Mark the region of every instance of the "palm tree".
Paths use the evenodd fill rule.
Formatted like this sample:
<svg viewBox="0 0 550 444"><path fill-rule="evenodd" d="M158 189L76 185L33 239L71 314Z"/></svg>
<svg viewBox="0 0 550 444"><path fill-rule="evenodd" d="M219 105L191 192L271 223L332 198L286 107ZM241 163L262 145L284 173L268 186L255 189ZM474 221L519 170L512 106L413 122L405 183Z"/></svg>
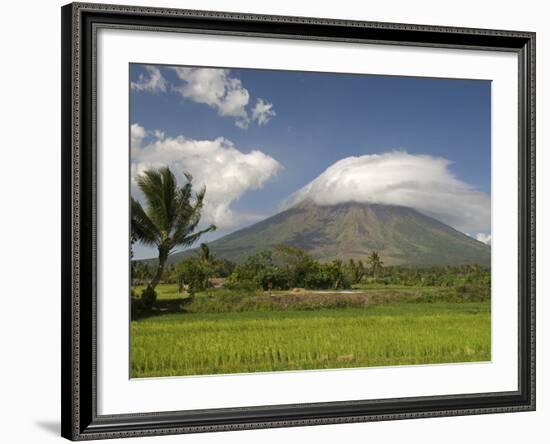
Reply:
<svg viewBox="0 0 550 444"><path fill-rule="evenodd" d="M383 264L383 263L380 258L378 252L374 251L368 256L367 262L370 267L371 267L371 271L373 275L374 276L378 270L382 268Z"/></svg>
<svg viewBox="0 0 550 444"><path fill-rule="evenodd" d="M198 251L198 257L201 262L205 265L209 265L214 262L215 256L210 250L207 244L203 243L200 244L200 248Z"/></svg>
<svg viewBox="0 0 550 444"><path fill-rule="evenodd" d="M331 267L333 284L333 288L336 290L343 286L344 275L343 270L343 263L341 259L336 259L331 262Z"/></svg>
<svg viewBox="0 0 550 444"><path fill-rule="evenodd" d="M205 279L203 283L204 288L208 288L209 284L209 279L212 274L213 268L215 264L216 260L215 254L211 252L207 244L201 242L197 257L199 262L201 266L204 271Z"/></svg>
<svg viewBox="0 0 550 444"><path fill-rule="evenodd" d="M356 263L353 258L350 258L348 267L349 267L350 272L353 283L359 283L362 277L364 276L365 272L364 266L362 261L360 260L359 259Z"/></svg>
<svg viewBox="0 0 550 444"><path fill-rule="evenodd" d="M131 197L131 230L136 239L147 245L156 246L158 250L158 262L156 272L148 284L144 294L148 293L149 305L153 303L156 297L154 290L161 279L168 256L175 247L192 245L205 233L217 229L213 224L202 230L196 230L201 218L201 212L206 191L204 187L198 192L193 193L192 186L192 176L186 172L185 176L188 182L182 187L178 187L175 177L168 167L163 167L159 169L149 169L137 177L137 185L144 194L146 205L145 210L137 200Z"/></svg>

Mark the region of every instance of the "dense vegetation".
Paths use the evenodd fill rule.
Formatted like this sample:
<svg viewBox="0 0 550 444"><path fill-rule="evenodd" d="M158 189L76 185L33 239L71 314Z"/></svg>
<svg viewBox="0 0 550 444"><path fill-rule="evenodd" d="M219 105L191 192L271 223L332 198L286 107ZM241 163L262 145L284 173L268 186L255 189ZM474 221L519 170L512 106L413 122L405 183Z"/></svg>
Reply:
<svg viewBox="0 0 550 444"><path fill-rule="evenodd" d="M180 294L185 289L192 294L208 289L212 278L225 278L223 284L224 288L243 292L289 290L296 288L312 290L329 290L383 288L399 286L404 287L431 287L452 288L461 293L470 293L475 292L481 297L489 297L490 287L490 269L476 265L429 267L384 266L376 251L371 253L366 264L352 259L346 262L335 260L325 263L316 260L299 248L286 246L279 246L272 250L263 251L248 257L242 265L236 265L226 260L217 259L203 243L196 256L167 267L163 275L163 282L168 283L178 283ZM146 282L151 276L151 270L144 262L133 262L134 281L138 284Z"/></svg>

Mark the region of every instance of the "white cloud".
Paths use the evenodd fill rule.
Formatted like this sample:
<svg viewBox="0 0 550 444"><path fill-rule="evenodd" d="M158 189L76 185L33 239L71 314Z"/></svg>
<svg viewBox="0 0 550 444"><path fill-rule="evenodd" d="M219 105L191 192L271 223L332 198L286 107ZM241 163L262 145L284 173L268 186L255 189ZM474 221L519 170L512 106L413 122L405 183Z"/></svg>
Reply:
<svg viewBox="0 0 550 444"><path fill-rule="evenodd" d="M151 66L145 66L148 75L140 74L137 82L131 82L131 88L138 91L155 92L166 92L167 83L160 71L157 67Z"/></svg>
<svg viewBox="0 0 550 444"><path fill-rule="evenodd" d="M489 245L491 244L491 234L479 233L478 233L475 238L479 241Z"/></svg>
<svg viewBox="0 0 550 444"><path fill-rule="evenodd" d="M144 127L143 127L136 123L135 123L131 125L131 145L132 149L135 147L140 147L142 143L144 138L147 136L147 132Z"/></svg>
<svg viewBox="0 0 550 444"><path fill-rule="evenodd" d="M175 67L175 70L179 79L185 82L181 85L173 87L178 92L183 96L199 103L203 103L217 110L220 116L228 116L235 117L237 126L244 128L248 127L249 119L246 107L248 104L250 95L247 89L243 87L239 79L230 77L229 70L223 69Z"/></svg>
<svg viewBox="0 0 550 444"><path fill-rule="evenodd" d="M230 71L226 69L176 67L175 70L179 79L183 81L183 84L174 86L173 89L178 92L184 97L199 103L203 103L217 110L219 116L227 116L235 118L235 123L239 128L247 129L251 121L255 121L261 126L267 124L271 118L276 115L273 104L258 98L250 116L247 110L250 99L250 93L242 84L241 80L230 75Z"/></svg>
<svg viewBox="0 0 550 444"><path fill-rule="evenodd" d="M273 108L273 104L263 100L264 99L258 99L255 106L252 111L251 118L257 122L259 126L267 124L272 117L277 116Z"/></svg>
<svg viewBox="0 0 550 444"><path fill-rule="evenodd" d="M308 198L321 205L330 205L348 201L365 202L398 205L412 207L449 225L463 232L490 232L490 196L457 179L449 169L451 162L447 159L423 155L413 155L403 151L394 151L388 153L345 158L335 163L327 169L322 174L291 196L286 204L291 206Z"/></svg>
<svg viewBox="0 0 550 444"><path fill-rule="evenodd" d="M219 116L235 118L236 127L247 129L251 122L255 121L260 126L267 124L276 114L273 108L273 104L263 99L258 98L254 107L249 112L247 108L250 100L250 93L242 84L241 80L231 76L229 69L174 67L177 76L183 83L172 86L172 90L195 102L205 104L217 110ZM146 74L140 74L137 81L131 81L131 88L136 91L157 92L166 92L169 84L163 76L159 68L152 66L145 66Z"/></svg>
<svg viewBox="0 0 550 444"><path fill-rule="evenodd" d="M231 204L236 201L246 192L250 190L261 189L268 180L276 175L281 166L275 159L257 150L246 153L239 151L232 142L221 137L213 140L195 140L184 137L165 137L163 133L158 131L147 131L138 124L132 124L131 129L132 150L131 169L132 179L145 170L154 167L169 166L176 176L179 183L185 183L184 172L193 174L195 188L206 186L206 193L202 221L206 223L214 223L221 229L232 228L261 219L262 215L238 212L231 208Z"/></svg>

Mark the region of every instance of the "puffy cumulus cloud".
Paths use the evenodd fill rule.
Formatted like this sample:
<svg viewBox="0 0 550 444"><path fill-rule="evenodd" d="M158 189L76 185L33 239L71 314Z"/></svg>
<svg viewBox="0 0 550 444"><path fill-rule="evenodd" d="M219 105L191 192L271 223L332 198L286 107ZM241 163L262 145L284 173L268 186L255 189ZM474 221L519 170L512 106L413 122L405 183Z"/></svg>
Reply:
<svg viewBox="0 0 550 444"><path fill-rule="evenodd" d="M226 69L176 67L175 70L179 79L184 82L180 85L176 85L172 88L184 97L199 103L203 103L217 110L219 116L227 116L235 118L235 125L245 130L249 126L251 121L256 121L260 126L265 124L276 115L272 104L259 98L250 115L247 109L250 99L249 91L243 86L241 80L230 75L230 71Z"/></svg>
<svg viewBox="0 0 550 444"><path fill-rule="evenodd" d="M251 122L256 122L260 126L267 124L276 114L273 108L273 104L259 97L251 110L249 106L250 98L250 93L242 84L241 80L231 76L229 69L206 68L173 67L181 83L171 85L171 91L175 91L184 97L197 103L203 103L217 110L220 116L234 117L236 126L243 129L247 129ZM167 92L169 84L158 67L152 66L145 66L146 74L141 73L136 81L131 81L131 88L137 91L154 92Z"/></svg>
<svg viewBox="0 0 550 444"><path fill-rule="evenodd" d="M167 137L160 131L147 131L138 124L132 124L131 129L132 152L131 173L133 182L137 175L150 168L169 166L176 176L180 184L185 182L184 172L192 173L195 187L207 186L203 210L202 222L215 224L221 229L229 229L262 219L262 215L234 211L230 206L249 190L261 189L268 180L276 175L281 167L280 163L271 157L257 150L246 153L239 151L232 142L221 137L213 140L194 140L183 136ZM137 192L134 182L132 191Z"/></svg>
<svg viewBox="0 0 550 444"><path fill-rule="evenodd" d="M491 243L491 234L479 233L474 237L477 239L477 240L488 245L492 244Z"/></svg>
<svg viewBox="0 0 550 444"><path fill-rule="evenodd" d="M167 87L167 83L161 72L159 68L152 66L145 66L145 69L148 75L141 74L138 76L138 80L135 82L131 82L131 89L139 91L154 92L166 92Z"/></svg>
<svg viewBox="0 0 550 444"><path fill-rule="evenodd" d="M263 100L264 99L258 99L255 106L252 110L251 116L252 120L257 121L258 125L261 126L267 124L271 118L277 116L273 108L273 104Z"/></svg>
<svg viewBox="0 0 550 444"><path fill-rule="evenodd" d="M135 147L140 147L143 141L147 135L147 132L144 127L143 127L136 123L135 123L131 125L130 129L131 141L131 145L132 149Z"/></svg>
<svg viewBox="0 0 550 444"><path fill-rule="evenodd" d="M447 159L423 155L415 155L402 151L393 151L388 153L345 158L333 164L319 176L290 197L285 205L291 205L309 199L321 205L330 205L350 201L386 204L405 206L414 208L447 224L462 232L486 232L490 230L490 195L476 190L471 186L455 177L449 169L451 162Z"/></svg>
<svg viewBox="0 0 550 444"><path fill-rule="evenodd" d="M182 85L174 86L174 90L178 92L183 96L196 102L206 104L211 107L215 108L220 116L228 116L235 117L237 126L244 128L248 127L249 119L246 107L248 105L250 96L248 90L242 86L241 80L229 76L229 70L223 69L175 67L178 78L184 82Z"/></svg>

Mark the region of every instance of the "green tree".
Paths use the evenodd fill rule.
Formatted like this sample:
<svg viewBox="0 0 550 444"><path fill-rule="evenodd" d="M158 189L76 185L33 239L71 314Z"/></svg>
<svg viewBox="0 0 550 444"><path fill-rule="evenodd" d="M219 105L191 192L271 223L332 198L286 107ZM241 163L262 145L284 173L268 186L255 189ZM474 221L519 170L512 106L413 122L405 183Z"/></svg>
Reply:
<svg viewBox="0 0 550 444"><path fill-rule="evenodd" d="M327 265L329 273L331 277L332 283L332 288L336 290L342 288L347 288L347 283L345 279L345 275L344 271L343 262L341 259L335 259Z"/></svg>
<svg viewBox="0 0 550 444"><path fill-rule="evenodd" d="M362 260L355 261L351 257L347 266L351 280L353 284L359 283L365 274L366 271Z"/></svg>
<svg viewBox="0 0 550 444"><path fill-rule="evenodd" d="M180 278L180 291L184 281L187 285L189 294L193 297L195 292L204 290L208 282L208 276L205 268L198 257L195 257L178 262L177 269L178 275Z"/></svg>
<svg viewBox="0 0 550 444"><path fill-rule="evenodd" d="M288 277L288 284L293 287L306 287L306 277L313 271L314 261L306 251L297 247L280 244L274 247L276 256L279 260L285 269Z"/></svg>
<svg viewBox="0 0 550 444"><path fill-rule="evenodd" d="M210 250L207 244L201 243L197 254L197 258L199 263L203 270L204 277L204 281L202 284L203 289L209 287L209 279L212 275L214 270L214 266L216 262L216 258L214 254Z"/></svg>
<svg viewBox="0 0 550 444"><path fill-rule="evenodd" d="M146 263L138 261L132 261L132 279L138 281L138 283L142 283L152 278L152 274L150 268Z"/></svg>
<svg viewBox="0 0 550 444"><path fill-rule="evenodd" d="M145 210L137 199L131 198L131 230L136 239L147 245L156 246L158 250L158 262L156 272L144 291L142 298L147 306L152 305L156 298L155 288L161 279L168 256L174 248L192 245L205 233L217 229L213 224L202 230L196 230L201 218L201 212L206 191L204 187L199 192L193 192L192 181L192 176L186 172L187 183L180 188L173 174L167 166L159 169L149 169L137 177L137 185L144 195L146 205Z"/></svg>
<svg viewBox="0 0 550 444"><path fill-rule="evenodd" d="M227 259L223 258L219 258L214 262L214 266L213 277L219 277L226 278L236 269L236 264Z"/></svg>
<svg viewBox="0 0 550 444"><path fill-rule="evenodd" d="M214 253L211 252L207 244L203 243L201 243L199 248L197 251L197 256L198 260L202 263L205 268L209 268L216 262L216 258Z"/></svg>
<svg viewBox="0 0 550 444"><path fill-rule="evenodd" d="M288 270L275 264L272 250L261 251L247 257L246 261L242 264L236 267L232 274L228 278L225 284L228 288L249 290L252 289L261 289L265 290L278 289L288 289L291 283L291 279Z"/></svg>
<svg viewBox="0 0 550 444"><path fill-rule="evenodd" d="M383 262L382 262L378 253L378 252L374 251L368 256L367 261L367 263L369 266L371 270L372 276L376 276L383 266Z"/></svg>

